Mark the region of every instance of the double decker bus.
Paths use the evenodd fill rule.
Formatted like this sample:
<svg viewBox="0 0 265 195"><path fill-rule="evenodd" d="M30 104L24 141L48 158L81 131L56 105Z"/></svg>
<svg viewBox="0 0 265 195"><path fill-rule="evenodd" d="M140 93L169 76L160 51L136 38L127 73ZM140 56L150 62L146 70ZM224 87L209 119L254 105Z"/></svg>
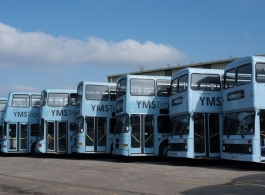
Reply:
<svg viewBox="0 0 265 195"><path fill-rule="evenodd" d="M265 95L265 57L249 56L237 60L227 65L225 69L223 99L224 125L222 139L222 151L221 155L222 159L265 163L265 103L264 99Z"/></svg>
<svg viewBox="0 0 265 195"><path fill-rule="evenodd" d="M1 146L2 134L2 130L3 124L4 114L6 106L7 99L5 98L0 98L0 152L1 150Z"/></svg>
<svg viewBox="0 0 265 195"><path fill-rule="evenodd" d="M4 115L2 133L2 138L1 151L4 153L31 153L33 150L33 146L36 141L37 134L38 128L38 122L40 103L40 93L18 92L10 92L8 96Z"/></svg>
<svg viewBox="0 0 265 195"><path fill-rule="evenodd" d="M100 153L111 154L112 148L113 138L113 134L116 120L115 115L116 84L112 83L94 82L83 81L78 84L77 90L78 96L76 121L77 127L75 131L73 152L78 153Z"/></svg>
<svg viewBox="0 0 265 195"><path fill-rule="evenodd" d="M169 128L170 121L169 114L169 106L168 101L169 97L170 81L171 77L163 76L128 75L122 75L117 81L116 116L116 125L114 135L113 151L112 152L113 155L133 156L158 156L163 160L166 156L167 140L169 133L170 135Z"/></svg>
<svg viewBox="0 0 265 195"><path fill-rule="evenodd" d="M167 153L168 157L195 158L220 158L220 131L222 127L222 77L224 70L193 68L185 68L175 73L172 77L169 101L170 105L169 110L171 121L171 125L170 125L172 134L168 137L168 149Z"/></svg>
<svg viewBox="0 0 265 195"><path fill-rule="evenodd" d="M76 106L77 99L77 95L76 90L60 89L44 89L41 94L41 105L39 115L40 113L38 136L35 149L35 154L46 153L71 154L71 150L73 146L73 134L75 126Z"/></svg>

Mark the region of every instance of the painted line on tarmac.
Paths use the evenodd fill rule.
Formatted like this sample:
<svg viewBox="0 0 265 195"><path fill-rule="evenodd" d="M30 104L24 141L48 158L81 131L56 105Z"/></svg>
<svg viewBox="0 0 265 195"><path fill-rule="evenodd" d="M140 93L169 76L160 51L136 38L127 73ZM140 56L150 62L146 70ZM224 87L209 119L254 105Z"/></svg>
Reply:
<svg viewBox="0 0 265 195"><path fill-rule="evenodd" d="M118 195L116 194L115 194L107 192L95 190L91 190L86 188L76 187L68 186L66 185L54 184L46 182L33 181L28 179L24 179L24 178L22 179L8 176L4 176L0 175L0 179L1 178L12 180L17 180L22 181L28 183L34 183L43 184L47 186L55 186L64 188L68 188L72 189L85 191L97 193L105 194L114 195Z"/></svg>

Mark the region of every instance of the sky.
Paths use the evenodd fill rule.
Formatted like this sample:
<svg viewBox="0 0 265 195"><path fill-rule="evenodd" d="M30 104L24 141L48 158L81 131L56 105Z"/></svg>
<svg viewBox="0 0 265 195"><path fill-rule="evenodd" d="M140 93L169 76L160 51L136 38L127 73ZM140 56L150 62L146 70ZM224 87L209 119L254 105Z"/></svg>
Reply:
<svg viewBox="0 0 265 195"><path fill-rule="evenodd" d="M138 71L142 68L146 70L203 62L229 59L233 57L242 57L253 55L265 54L265 27L264 23L265 15L265 0L259 0L115 0L27 0L0 0L0 97L7 97L10 91L29 92L41 92L44 88L76 89L79 81L107 82L107 76Z"/></svg>

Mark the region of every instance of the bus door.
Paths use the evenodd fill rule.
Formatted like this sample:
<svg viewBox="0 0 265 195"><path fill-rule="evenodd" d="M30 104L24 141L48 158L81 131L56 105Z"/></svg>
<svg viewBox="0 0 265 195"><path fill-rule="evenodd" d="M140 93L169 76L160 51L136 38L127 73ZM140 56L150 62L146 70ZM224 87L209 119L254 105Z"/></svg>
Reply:
<svg viewBox="0 0 265 195"><path fill-rule="evenodd" d="M106 136L107 130L107 118L105 117L86 117L86 151L89 152L106 152L106 148L107 134Z"/></svg>
<svg viewBox="0 0 265 195"><path fill-rule="evenodd" d="M194 152L196 157L219 157L220 155L220 146L219 131L220 133L219 124L219 115L217 114L211 114L195 113L194 116Z"/></svg>
<svg viewBox="0 0 265 195"><path fill-rule="evenodd" d="M61 153L65 153L67 148L67 122L63 122L47 121L47 128L46 126L47 132L47 152L54 152Z"/></svg>
<svg viewBox="0 0 265 195"><path fill-rule="evenodd" d="M26 123L10 123L7 125L8 133L8 140L9 138L8 150L11 151L15 152L20 151L27 151L28 149L28 124Z"/></svg>
<svg viewBox="0 0 265 195"><path fill-rule="evenodd" d="M265 160L265 110L260 110L260 115L259 113L260 119L259 118L260 128L260 147L261 151L260 149L261 155L260 153L261 157L261 160ZM256 132L256 127L255 130Z"/></svg>
<svg viewBox="0 0 265 195"><path fill-rule="evenodd" d="M154 116L152 115L131 115L130 119L131 125L131 154L154 154Z"/></svg>

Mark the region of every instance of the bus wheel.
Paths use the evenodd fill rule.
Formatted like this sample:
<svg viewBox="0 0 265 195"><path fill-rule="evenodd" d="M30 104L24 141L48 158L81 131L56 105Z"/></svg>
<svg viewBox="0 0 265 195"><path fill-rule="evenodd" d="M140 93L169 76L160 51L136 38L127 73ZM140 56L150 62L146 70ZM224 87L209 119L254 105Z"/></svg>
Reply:
<svg viewBox="0 0 265 195"><path fill-rule="evenodd" d="M34 142L31 147L31 154L34 156L36 156L35 148L36 144L36 142Z"/></svg>
<svg viewBox="0 0 265 195"><path fill-rule="evenodd" d="M110 156L114 156L112 154L113 146L113 142L110 147Z"/></svg>
<svg viewBox="0 0 265 195"><path fill-rule="evenodd" d="M164 161L168 159L167 153L168 147L167 141L165 141L161 143L159 149L159 156L160 160Z"/></svg>

